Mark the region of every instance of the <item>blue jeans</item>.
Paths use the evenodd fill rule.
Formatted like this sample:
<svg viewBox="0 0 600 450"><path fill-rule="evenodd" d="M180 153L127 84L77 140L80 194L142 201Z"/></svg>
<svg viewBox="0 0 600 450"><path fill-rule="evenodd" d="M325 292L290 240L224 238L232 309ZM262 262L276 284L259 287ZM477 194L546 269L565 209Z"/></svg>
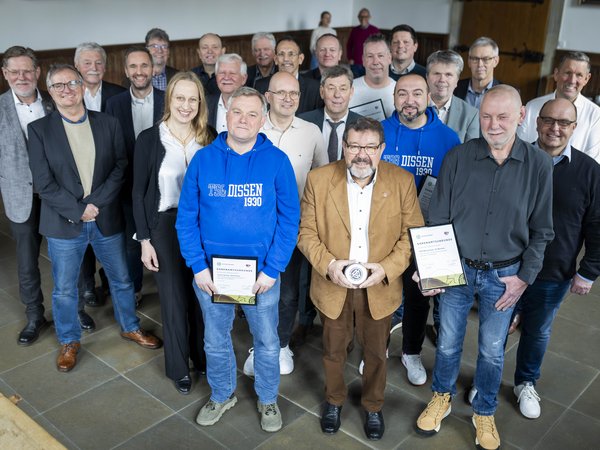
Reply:
<svg viewBox="0 0 600 450"><path fill-rule="evenodd" d="M517 274L521 263L516 263L507 267L494 270L477 270L464 265L468 285L449 288L440 295L440 329L437 346L432 388L433 392L456 394L456 380L458 376L468 316L476 294L479 298L479 313L478 357L474 384L478 392L472 404L474 412L479 415L493 415L497 407L497 395L500 385L504 360L504 345L514 306L505 311L496 310L495 304L505 290L505 285L498 278Z"/></svg>
<svg viewBox="0 0 600 450"><path fill-rule="evenodd" d="M264 404L276 403L280 379L279 359L280 343L277 331L279 318L278 306L280 291L280 278L278 277L273 287L266 292L258 296L256 305L242 305L254 342L254 359L255 381L254 385L259 401ZM207 379L212 391L211 400L221 403L227 400L235 390L237 373L235 356L231 336L235 311L235 304L225 304L213 303L210 296L198 287L194 281L194 288L201 307L205 326L204 343L207 366Z"/></svg>
<svg viewBox="0 0 600 450"><path fill-rule="evenodd" d="M119 233L106 237L100 232L95 222L85 222L81 234L73 239L47 238L49 255L51 260L54 285L52 295L54 323L60 345L75 341L80 341L81 335L81 330L78 318L78 293L77 284L81 263L88 244L92 245L95 254L104 268L109 281L115 318L124 332L129 332L139 329L139 321L135 312L135 303L133 286L130 279L126 262L124 233Z"/></svg>
<svg viewBox="0 0 600 450"><path fill-rule="evenodd" d="M517 362L514 379L516 385L528 382L535 384L539 378L543 359L550 337L552 324L564 297L570 285L570 280L560 282L536 280L533 284L528 287L519 302L521 318L521 335L517 352Z"/></svg>

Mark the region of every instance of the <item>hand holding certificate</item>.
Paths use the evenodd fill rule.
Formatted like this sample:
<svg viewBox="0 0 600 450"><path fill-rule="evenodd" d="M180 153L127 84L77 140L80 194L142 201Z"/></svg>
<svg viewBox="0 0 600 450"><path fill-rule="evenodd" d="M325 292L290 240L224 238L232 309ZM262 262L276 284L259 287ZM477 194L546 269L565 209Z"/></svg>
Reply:
<svg viewBox="0 0 600 450"><path fill-rule="evenodd" d="M257 280L257 258L237 257L212 256L212 275L213 281L216 291L213 295L213 303L231 303L249 305L256 305L256 296L253 290L254 285Z"/></svg>
<svg viewBox="0 0 600 450"><path fill-rule="evenodd" d="M464 273L452 224L413 228L409 229L418 274L420 279L419 283L421 291L428 291L434 289L439 289L466 284L466 278Z"/></svg>

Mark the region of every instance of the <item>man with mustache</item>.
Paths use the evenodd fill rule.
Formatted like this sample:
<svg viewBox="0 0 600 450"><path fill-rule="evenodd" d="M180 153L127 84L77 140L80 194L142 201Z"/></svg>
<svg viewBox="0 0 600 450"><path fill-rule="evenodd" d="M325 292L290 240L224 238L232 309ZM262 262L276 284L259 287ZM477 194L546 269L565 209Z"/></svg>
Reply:
<svg viewBox="0 0 600 450"><path fill-rule="evenodd" d="M74 64L83 77L84 89L84 104L88 110L105 112L108 99L126 90L123 87L103 80L106 69L107 56L105 50L98 44L94 42L84 42L77 46L74 57ZM87 250L83 260L79 282L80 308L79 314L82 328L86 330L92 330L96 327L93 320L83 309L83 303L93 307L102 305L105 298L96 296L95 287L96 258L90 245ZM104 273L101 269L101 279L105 280Z"/></svg>
<svg viewBox="0 0 600 450"><path fill-rule="evenodd" d="M208 124L215 128L219 133L227 130L226 114L228 109L227 105L230 97L238 88L245 85L247 78L247 65L239 55L234 53L228 53L220 56L217 60L215 68L215 76L219 92L215 94L207 96L208 118Z"/></svg>
<svg viewBox="0 0 600 450"><path fill-rule="evenodd" d="M257 81L263 78L268 78L276 72L277 72L277 67L274 62L275 58L276 39L272 33L262 32L258 32L253 35L251 42L252 52L255 58L256 64L248 67L248 77L246 83L247 86L254 87Z"/></svg>
<svg viewBox="0 0 600 450"><path fill-rule="evenodd" d="M152 84L152 58L150 53L145 47L130 47L125 52L124 63L125 75L131 84L128 90L110 98L107 103L106 112L119 120L122 129L128 161L125 173L125 180L121 193L122 204L125 222L127 262L130 276L134 284L137 302L141 301L141 294L143 275L143 266L141 262L141 252L140 243L133 238L135 227L131 197L133 182L133 166L135 142L138 135L144 130L149 128L162 117L164 106L164 91L154 88Z"/></svg>
<svg viewBox="0 0 600 450"><path fill-rule="evenodd" d="M442 122L432 107L428 107L430 97L427 82L421 75L409 74L400 78L396 83L394 91L394 100L395 110L391 117L382 123L385 135L386 146L382 156L383 160L398 165L413 174L416 187L420 189L427 175L437 177L443 158L449 150L461 143L457 133ZM404 313L402 319L398 310L395 315L394 323L402 323L403 337L402 362L406 368L409 382L414 385L423 385L427 379L426 372L422 364L420 355L425 335L425 328L430 306L427 298L423 297L416 283L412 281L411 277L415 270L414 261L403 275L404 289ZM423 207L423 214L427 218L427 210Z"/></svg>
<svg viewBox="0 0 600 450"><path fill-rule="evenodd" d="M380 123L371 118L360 118L346 126L342 140L344 159L309 172L301 205L301 222L298 246L312 265L311 297L320 314L323 325L323 361L325 373L326 402L320 421L322 431L327 434L337 433L341 423L341 410L347 395L347 386L344 380L344 369L348 348L355 332L364 352L365 360L361 403L365 411L365 433L370 440L380 440L384 433L384 423L382 411L386 381L386 345L389 333L392 314L400 304L402 289L401 275L408 266L411 254L407 228L418 226L423 223L416 195L415 185L409 173L392 164L379 161L385 148L383 129ZM355 262L361 263L367 278L353 285L343 270Z"/></svg>

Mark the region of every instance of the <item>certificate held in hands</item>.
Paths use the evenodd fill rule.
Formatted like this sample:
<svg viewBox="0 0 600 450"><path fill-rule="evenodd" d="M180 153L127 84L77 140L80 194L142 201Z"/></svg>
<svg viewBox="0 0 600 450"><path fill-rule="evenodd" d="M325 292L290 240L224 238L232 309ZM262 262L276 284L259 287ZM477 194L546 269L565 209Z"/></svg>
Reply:
<svg viewBox="0 0 600 450"><path fill-rule="evenodd" d="M213 303L229 303L247 305L256 305L256 295L252 292L252 288L257 278L257 258L253 257L243 257L219 256L213 255L211 259L212 273L213 282L218 292L212 295L212 299Z"/></svg>
<svg viewBox="0 0 600 450"><path fill-rule="evenodd" d="M420 280L420 291L425 291L463 285L467 284L452 224L413 228L409 229L417 270Z"/></svg>

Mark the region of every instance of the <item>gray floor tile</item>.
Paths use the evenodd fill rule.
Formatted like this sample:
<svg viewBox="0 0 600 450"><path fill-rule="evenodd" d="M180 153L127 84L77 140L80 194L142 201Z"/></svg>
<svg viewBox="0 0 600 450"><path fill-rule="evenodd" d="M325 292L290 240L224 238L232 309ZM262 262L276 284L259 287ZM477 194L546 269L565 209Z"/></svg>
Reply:
<svg viewBox="0 0 600 450"><path fill-rule="evenodd" d="M600 329L600 324L597 319L600 315L600 295L592 293L585 296L581 296L574 294L568 295L563 301L558 313L559 316L579 323L588 327Z"/></svg>
<svg viewBox="0 0 600 450"><path fill-rule="evenodd" d="M125 441L132 436L146 429L163 420L175 412L152 397L147 393L123 378L119 377L82 394L44 413L44 417L72 440L77 446L87 449L103 449L110 448ZM90 426L99 431L90 434Z"/></svg>
<svg viewBox="0 0 600 450"><path fill-rule="evenodd" d="M587 416L581 414L575 411L567 411L560 419L560 421L546 434L543 439L535 448L542 450L562 450L567 449L590 450L598 449L598 441L600 437L600 422Z"/></svg>
<svg viewBox="0 0 600 450"><path fill-rule="evenodd" d="M17 391L10 386L0 377L0 393L6 397L9 398L14 395L18 395L21 399L17 404L21 410L31 417L33 417L39 414L39 411L34 408L30 403L19 395Z"/></svg>
<svg viewBox="0 0 600 450"><path fill-rule="evenodd" d="M572 406L573 409L590 416L595 419L600 420L600 410L598 407L598 403L600 399L600 375L598 375Z"/></svg>
<svg viewBox="0 0 600 450"><path fill-rule="evenodd" d="M138 434L132 438L117 446L116 449L125 450L171 449L175 448L179 450L194 449L225 449L225 447L212 439L197 426L192 424L178 415L174 415Z"/></svg>
<svg viewBox="0 0 600 450"><path fill-rule="evenodd" d="M118 376L118 373L84 350L80 350L78 357L78 362L76 366L71 372L65 373L59 372L56 368L56 358L59 352L51 352L43 356L4 373L2 377L13 389L33 406L38 412L43 412L88 390ZM48 385L52 385L52 389L48 389Z"/></svg>
<svg viewBox="0 0 600 450"><path fill-rule="evenodd" d="M321 432L318 417L307 413L286 428L284 432L277 433L267 441L259 446L258 448L262 450L278 450L286 448L291 449L333 449L356 450L371 448L350 436L342 430L338 431L335 435L326 435Z"/></svg>
<svg viewBox="0 0 600 450"><path fill-rule="evenodd" d="M0 328L0 342L6 343L0 347L0 374L4 372L54 350L58 348L56 337L53 326L48 326L44 329L35 343L29 346L18 346L17 339L19 333L26 324L25 320L11 323Z"/></svg>
<svg viewBox="0 0 600 450"><path fill-rule="evenodd" d="M557 317L554 322L551 339L550 338L549 350L559 353L571 359L580 363L589 365L600 370L600 352L593 350L600 348L600 333L598 328L593 328L561 317Z"/></svg>
<svg viewBox="0 0 600 450"><path fill-rule="evenodd" d="M599 373L597 369L591 367L560 355L552 351L547 351L544 357L542 368L541 376L536 385L536 389L539 395L544 399L549 399L564 406L569 406L577 399ZM516 365L516 347L506 355L504 373L504 382L511 387L514 383L514 372Z"/></svg>
<svg viewBox="0 0 600 450"><path fill-rule="evenodd" d="M32 419L45 429L48 433L69 450L78 450L81 448L74 443L42 415L34 416Z"/></svg>
<svg viewBox="0 0 600 450"><path fill-rule="evenodd" d="M210 394L210 388L207 383L206 376L199 376L197 372L193 371L191 373L193 384L192 389L189 395L183 395L177 392L174 386L173 381L166 377L164 367L164 356L161 354L156 356L146 363L135 368L126 373L126 377L164 403L174 410L177 411L188 406L200 398L204 398Z"/></svg>
<svg viewBox="0 0 600 450"><path fill-rule="evenodd" d="M461 450L474 448L475 438L475 431L472 425L464 420L460 420L452 414L443 420L439 433L432 436L422 436L417 434L413 429L397 448L403 450L431 450L435 449L454 450Z"/></svg>
<svg viewBox="0 0 600 450"><path fill-rule="evenodd" d="M0 288L0 327L16 321L24 321L25 317L25 308L19 300L8 293L8 292Z"/></svg>
<svg viewBox="0 0 600 450"><path fill-rule="evenodd" d="M237 404L223 415L220 421L214 425L201 428L209 436L228 448L233 449L247 449L256 447L270 438L272 434L262 431L260 427L260 418L256 404L257 399L254 390L252 380L244 375L238 378L238 385L235 392L238 399ZM280 396L277 401L283 418L283 429L278 433L285 433L288 426L304 414L308 414L305 410L285 399ZM179 413L194 425L199 409L208 401L208 396L187 407Z"/></svg>

